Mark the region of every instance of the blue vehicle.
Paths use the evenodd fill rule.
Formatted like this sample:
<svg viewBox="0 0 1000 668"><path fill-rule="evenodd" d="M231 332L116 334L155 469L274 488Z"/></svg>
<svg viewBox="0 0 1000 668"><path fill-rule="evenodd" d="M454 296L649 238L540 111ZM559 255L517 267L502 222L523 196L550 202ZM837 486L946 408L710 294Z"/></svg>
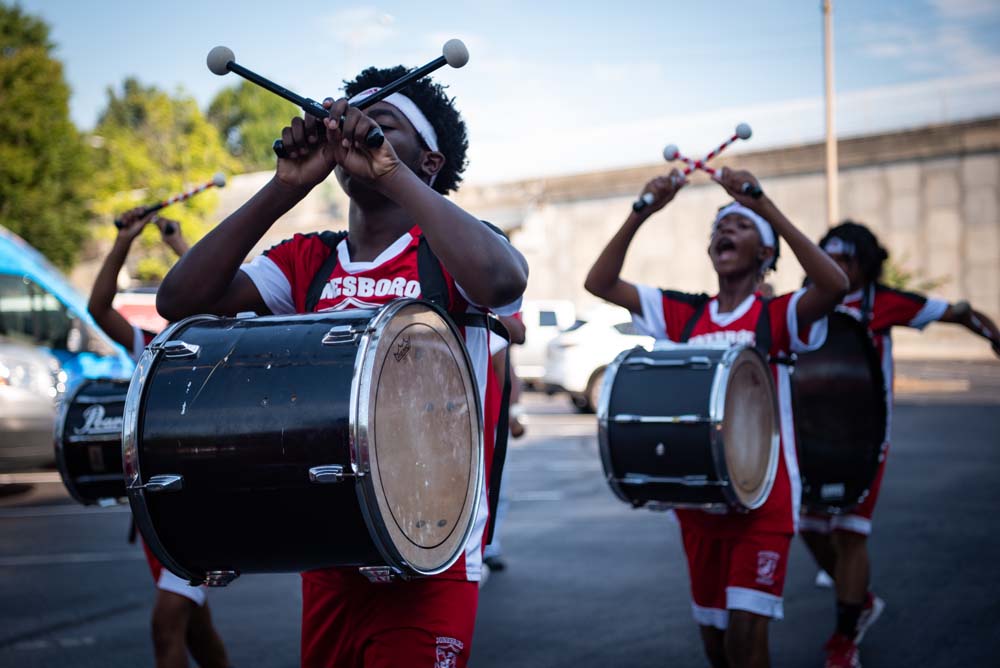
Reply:
<svg viewBox="0 0 1000 668"><path fill-rule="evenodd" d="M105 378L126 379L130 377L134 366L127 352L107 336L96 324L87 309L87 299L76 291L59 271L35 249L17 235L0 226L0 340L11 343L28 345L43 349L55 358L65 375L64 387L57 388L60 394L71 389L86 378Z"/></svg>

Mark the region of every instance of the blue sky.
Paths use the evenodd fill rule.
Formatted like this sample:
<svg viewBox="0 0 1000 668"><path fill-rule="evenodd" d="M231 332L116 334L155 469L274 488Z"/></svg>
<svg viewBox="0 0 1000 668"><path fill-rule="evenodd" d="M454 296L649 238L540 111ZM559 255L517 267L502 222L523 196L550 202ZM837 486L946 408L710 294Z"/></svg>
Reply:
<svg viewBox="0 0 1000 668"><path fill-rule="evenodd" d="M160 3L110 0L21 0L21 6L47 20L73 92L70 112L80 128L92 128L106 101L106 90L131 75L169 90L184 89L204 106L220 88L236 83L235 75L216 77L205 67L205 55L216 44L232 47L239 62L309 97L321 99L366 65L420 65L438 55L445 39L458 36L468 44L472 58L466 68L441 70L435 77L448 84L470 126L470 182L491 182L656 162L664 144L677 143L685 153L702 154L746 120L755 128L743 150L821 139L823 130L822 29L819 0L659 2L524 2L517 0L453 3L387 2L376 4L303 0L294 3L177 1ZM839 135L845 136L1000 113L1000 0L834 0Z"/></svg>

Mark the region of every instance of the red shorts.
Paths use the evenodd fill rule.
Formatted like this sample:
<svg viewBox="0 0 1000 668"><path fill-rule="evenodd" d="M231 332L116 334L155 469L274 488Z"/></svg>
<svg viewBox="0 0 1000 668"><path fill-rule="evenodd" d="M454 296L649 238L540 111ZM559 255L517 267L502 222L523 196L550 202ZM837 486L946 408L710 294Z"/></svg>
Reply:
<svg viewBox="0 0 1000 668"><path fill-rule="evenodd" d="M144 540L140 540L144 550L150 570L157 588L162 591L172 592L188 599L200 606L205 605L207 599L204 586L193 586L164 567L147 546Z"/></svg>
<svg viewBox="0 0 1000 668"><path fill-rule="evenodd" d="M844 531L866 536L871 534L872 518L879 494L883 478L888 452L888 443L883 448L880 458L879 467L872 485L859 505L852 509L848 513L837 515L813 512L805 512L800 519L800 531L828 534L834 531Z"/></svg>
<svg viewBox="0 0 1000 668"><path fill-rule="evenodd" d="M467 665L471 649L478 599L478 582L431 578L385 583L372 583L355 571L343 570L303 572L302 668L395 668L401 666L419 666L429 668L461 668Z"/></svg>
<svg viewBox="0 0 1000 668"><path fill-rule="evenodd" d="M699 625L724 629L728 626L729 610L741 610L776 619L783 618L782 594L786 571L791 535L763 533L721 537L708 533L681 529L691 582L693 616Z"/></svg>

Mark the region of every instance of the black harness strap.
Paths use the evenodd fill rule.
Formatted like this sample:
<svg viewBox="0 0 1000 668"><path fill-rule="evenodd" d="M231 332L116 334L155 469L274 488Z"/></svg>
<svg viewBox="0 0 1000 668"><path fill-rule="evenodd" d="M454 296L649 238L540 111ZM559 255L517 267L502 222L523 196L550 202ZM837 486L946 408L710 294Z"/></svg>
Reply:
<svg viewBox="0 0 1000 668"><path fill-rule="evenodd" d="M440 262L434 254L427 241L425 236L421 235L418 242L417 253L418 275L421 286L422 298L446 310L449 304L449 297L448 288Z"/></svg>
<svg viewBox="0 0 1000 668"><path fill-rule="evenodd" d="M490 472L490 484L488 492L489 516L489 524L487 532L487 545L492 544L496 523L503 471L505 465L509 431L509 408L511 388L510 361L510 349L509 334L504 331L505 337L508 341L508 346L504 361L504 377L501 400L495 437L493 459ZM502 329L502 324L496 321Z"/></svg>
<svg viewBox="0 0 1000 668"><path fill-rule="evenodd" d="M770 299L761 297L762 306L760 315L757 321L755 329L755 348L768 359L772 341L772 336L769 307ZM693 314L686 323L683 331L679 340L681 344L689 341L694 328L704 313L710 299L706 297L697 305Z"/></svg>
<svg viewBox="0 0 1000 668"><path fill-rule="evenodd" d="M496 510L498 506L503 471L505 464L509 430L509 404L511 389L510 364L510 335L499 319L483 314L457 314L452 317L456 324L463 327L480 327L488 329L495 335L499 336L508 342L508 353L505 357L504 377L494 443L494 450L490 472L490 483L488 492L489 522L487 529L487 545L492 542L496 521Z"/></svg>
<svg viewBox="0 0 1000 668"><path fill-rule="evenodd" d="M769 306L771 299L765 297L761 297L761 312L756 324L755 333L755 348L764 356L766 360L771 361L770 356L770 352L772 341L772 333Z"/></svg>
<svg viewBox="0 0 1000 668"><path fill-rule="evenodd" d="M696 306L693 314L686 323L680 338L679 343L688 343L694 328L702 316L710 300L707 297Z"/></svg>
<svg viewBox="0 0 1000 668"><path fill-rule="evenodd" d="M871 321L872 316L875 291L875 285L871 283L865 286L862 299L861 310L861 322L865 327L867 329Z"/></svg>
<svg viewBox="0 0 1000 668"><path fill-rule="evenodd" d="M320 300L324 289L338 261L337 245L347 236L347 231L335 232L326 231L320 234L320 239L330 248L330 253L314 276L310 284L306 296L305 313L313 313Z"/></svg>

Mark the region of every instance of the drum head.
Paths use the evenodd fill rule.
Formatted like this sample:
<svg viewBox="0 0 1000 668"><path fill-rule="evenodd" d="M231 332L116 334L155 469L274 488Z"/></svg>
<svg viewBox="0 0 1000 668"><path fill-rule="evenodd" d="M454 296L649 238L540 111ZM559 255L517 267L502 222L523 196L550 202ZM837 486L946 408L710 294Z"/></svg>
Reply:
<svg viewBox="0 0 1000 668"><path fill-rule="evenodd" d="M768 367L761 357L750 350L743 350L736 358L730 371L726 389L724 415L722 430L725 460L733 493L742 505L750 509L757 508L765 502L773 483L777 461L777 420L773 384Z"/></svg>
<svg viewBox="0 0 1000 668"><path fill-rule="evenodd" d="M425 304L413 302L398 310L379 332L373 356L371 396L368 412L368 442L371 481L387 535L400 556L414 569L422 573L436 572L449 566L463 550L475 515L481 485L482 440L476 386L463 345L452 326L435 310Z"/></svg>

